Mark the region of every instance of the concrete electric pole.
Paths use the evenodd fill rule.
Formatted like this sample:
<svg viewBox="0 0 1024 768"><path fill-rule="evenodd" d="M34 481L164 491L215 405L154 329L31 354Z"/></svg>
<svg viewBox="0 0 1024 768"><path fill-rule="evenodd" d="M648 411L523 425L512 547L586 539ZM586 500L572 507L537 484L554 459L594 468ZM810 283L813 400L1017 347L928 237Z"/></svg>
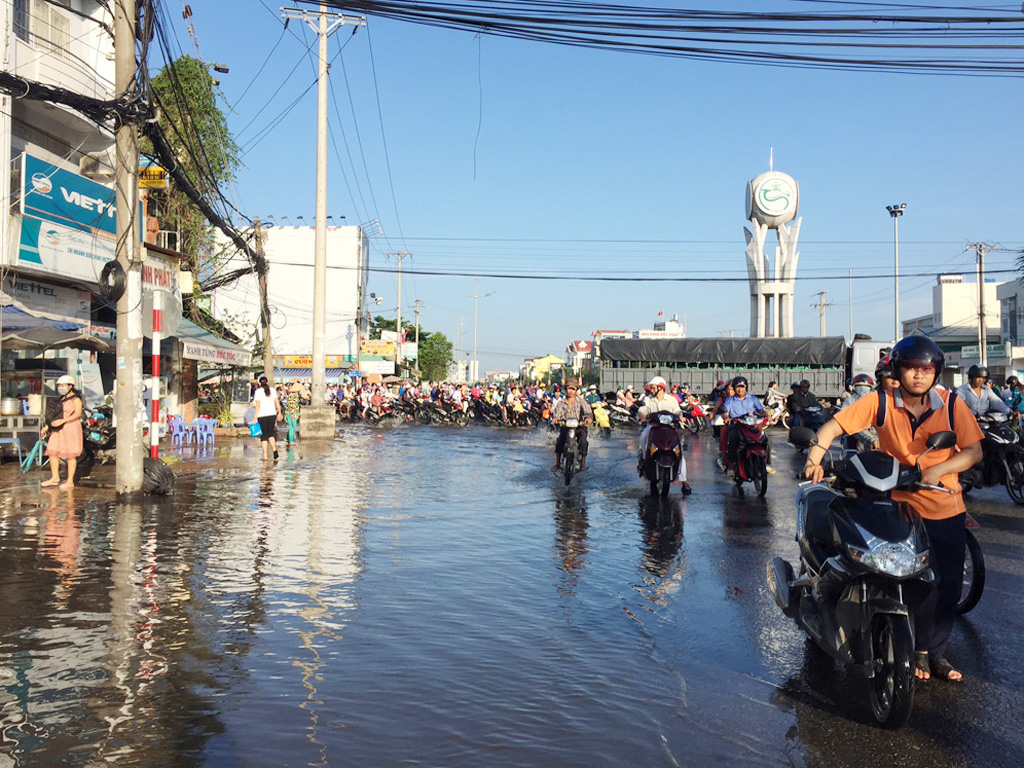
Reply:
<svg viewBox="0 0 1024 768"><path fill-rule="evenodd" d="M832 302L825 303L825 299L826 291L820 291L818 295L820 300L811 306L819 308L820 318L820 337L823 338L826 336L826 316L825 311L827 307L833 306Z"/></svg>
<svg viewBox="0 0 1024 768"><path fill-rule="evenodd" d="M267 274L269 267L265 259L265 254L263 246L264 234L259 218L254 218L255 250L263 259L264 268L258 272L258 281L260 297L261 317L261 326L263 345L264 374L267 378L272 389L275 385L274 380L273 348L271 334L271 316L267 285Z"/></svg>
<svg viewBox="0 0 1024 768"><path fill-rule="evenodd" d="M333 438L335 434L335 414L333 409L325 405L326 381L325 339L326 335L326 258L327 150L328 129L327 116L328 76L328 39L331 33L344 24L365 25L365 18L348 18L341 14L328 13L326 4L321 2L317 13L296 9L284 9L282 16L287 19L297 18L306 22L318 37L318 106L317 129L316 214L314 276L311 405L302 409L302 436L309 438Z"/></svg>
<svg viewBox="0 0 1024 768"><path fill-rule="evenodd" d="M420 358L419 351L419 337L420 325L419 318L422 308L422 302L418 299L414 301L415 323L415 330L416 356L415 373L418 379L420 376L420 367L419 362Z"/></svg>
<svg viewBox="0 0 1024 768"><path fill-rule="evenodd" d="M978 302L978 316L979 360L980 366L987 366L987 331L985 319L985 302L984 289L985 269L984 262L985 254L994 248L983 243L974 243L968 247L975 251L978 263L978 269L977 276L979 297Z"/></svg>
<svg viewBox="0 0 1024 768"><path fill-rule="evenodd" d="M142 326L142 285L140 245L138 162L139 158L137 128L130 120L119 121L115 136L116 261L123 271L126 284L124 292L117 301L115 414L117 426L115 486L117 495L133 494L141 490L143 483L143 464L146 452L142 440L143 387L142 366L143 331ZM118 0L115 4L115 91L121 97L135 91L137 70L135 29L137 17L136 0Z"/></svg>
<svg viewBox="0 0 1024 768"><path fill-rule="evenodd" d="M493 295L494 291L481 295L479 293L479 281L476 279L474 295L470 296L474 301L474 342L472 363L472 367L469 377L471 383L475 382L479 380L477 349L478 327L478 303L480 298L484 298Z"/></svg>

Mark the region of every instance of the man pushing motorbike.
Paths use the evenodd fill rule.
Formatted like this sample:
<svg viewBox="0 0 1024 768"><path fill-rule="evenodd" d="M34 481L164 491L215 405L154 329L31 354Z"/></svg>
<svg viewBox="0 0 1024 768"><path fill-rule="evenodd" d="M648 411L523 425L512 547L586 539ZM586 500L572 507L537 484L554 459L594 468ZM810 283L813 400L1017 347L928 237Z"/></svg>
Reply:
<svg viewBox="0 0 1024 768"><path fill-rule="evenodd" d="M563 423L568 419L575 419L580 422L575 432L579 448L580 462L579 471L586 470L586 459L588 450L587 427L591 422L593 417L593 410L583 397L579 396L579 380L570 378L565 383L565 398L557 402L552 412L551 423L560 426L559 436L556 442L555 451L555 462L551 472L558 472L561 464L561 456L564 451L569 430Z"/></svg>
<svg viewBox="0 0 1024 768"><path fill-rule="evenodd" d="M981 432L965 401L947 390L936 390L944 365L944 354L932 340L923 336L910 336L893 346L890 361L899 388L863 397L837 414L817 432L817 444L809 449L804 475L817 484L825 477L821 463L834 439L842 434L852 435L874 425L880 449L906 466L921 465L921 484L945 487L949 491L922 489L912 492L892 491L892 498L908 505L922 517L929 537L931 561L935 581L930 595L915 613L915 675L925 681L933 675L949 681L962 681L962 673L945 658L945 651L956 615L962 585L966 540L966 509L957 475L982 459ZM926 440L932 435L949 429L957 435L955 448L926 452Z"/></svg>

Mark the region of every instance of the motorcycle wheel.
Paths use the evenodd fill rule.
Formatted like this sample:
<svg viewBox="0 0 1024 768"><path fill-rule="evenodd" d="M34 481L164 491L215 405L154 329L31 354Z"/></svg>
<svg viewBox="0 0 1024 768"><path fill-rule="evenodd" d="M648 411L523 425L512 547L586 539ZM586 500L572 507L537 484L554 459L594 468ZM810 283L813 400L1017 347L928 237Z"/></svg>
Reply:
<svg viewBox="0 0 1024 768"><path fill-rule="evenodd" d="M752 456L749 463L749 468L752 482L759 497L764 497L767 491L768 483L768 475L766 469L766 465L763 457L759 456Z"/></svg>
<svg viewBox="0 0 1024 768"><path fill-rule="evenodd" d="M1012 501L1018 505L1024 505L1024 456L1013 454L1008 459L1008 471L1005 482L1008 493Z"/></svg>
<svg viewBox="0 0 1024 768"><path fill-rule="evenodd" d="M913 656L914 652L913 636L907 618L890 614L877 615L871 628L872 653L875 664L875 674L870 680L870 696L873 713L877 721L885 728L898 728L906 722L912 709L914 690Z"/></svg>
<svg viewBox="0 0 1024 768"><path fill-rule="evenodd" d="M437 412L433 412L430 417L431 421L434 425L440 425L444 423L446 419L443 413Z"/></svg>
<svg viewBox="0 0 1024 768"><path fill-rule="evenodd" d="M667 467L659 467L659 479L660 483L659 494L662 497L667 497L669 494L671 482L671 470Z"/></svg>
<svg viewBox="0 0 1024 768"><path fill-rule="evenodd" d="M783 427L787 432L790 428L789 417L789 413L784 411L781 417L781 423Z"/></svg>
<svg viewBox="0 0 1024 768"><path fill-rule="evenodd" d="M958 615L963 615L972 610L978 603L984 591L986 572L982 550L975 536L971 530L967 529L963 584L960 599L957 606Z"/></svg>
<svg viewBox="0 0 1024 768"><path fill-rule="evenodd" d="M74 479L77 482L84 477L88 477L91 472L95 462L95 453L91 445L86 442L83 446L83 451L78 458Z"/></svg>
<svg viewBox="0 0 1024 768"><path fill-rule="evenodd" d="M466 414L458 412L454 416L454 422L458 427L463 427L468 426L469 420Z"/></svg>
<svg viewBox="0 0 1024 768"><path fill-rule="evenodd" d="M687 429L692 435L697 435L700 429L700 421L696 418L690 417L685 419L685 425Z"/></svg>
<svg viewBox="0 0 1024 768"><path fill-rule="evenodd" d="M576 469L576 455L574 451L567 450L564 455L563 462L563 470L564 482L567 487L570 484L574 473Z"/></svg>

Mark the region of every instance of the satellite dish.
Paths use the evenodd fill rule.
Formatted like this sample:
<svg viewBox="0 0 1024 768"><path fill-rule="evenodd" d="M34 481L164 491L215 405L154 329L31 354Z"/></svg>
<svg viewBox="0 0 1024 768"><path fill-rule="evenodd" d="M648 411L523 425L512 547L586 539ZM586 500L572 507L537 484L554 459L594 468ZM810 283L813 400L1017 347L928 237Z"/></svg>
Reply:
<svg viewBox="0 0 1024 768"><path fill-rule="evenodd" d="M151 339L153 335L153 316L154 294L160 294L160 306L162 313L162 337L174 336L179 329L182 317L182 305L180 297L168 291L160 289L147 289L143 291L142 309L143 332L146 337Z"/></svg>

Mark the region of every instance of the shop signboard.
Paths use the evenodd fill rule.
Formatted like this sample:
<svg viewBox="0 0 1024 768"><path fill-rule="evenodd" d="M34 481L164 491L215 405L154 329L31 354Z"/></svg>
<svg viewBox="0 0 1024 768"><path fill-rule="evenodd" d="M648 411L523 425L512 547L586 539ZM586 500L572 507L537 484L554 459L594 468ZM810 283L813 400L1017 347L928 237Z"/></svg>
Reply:
<svg viewBox="0 0 1024 768"><path fill-rule="evenodd" d="M360 341L360 348L363 355L376 355L384 357L394 357L395 353L395 346L393 341L364 339Z"/></svg>
<svg viewBox="0 0 1024 768"><path fill-rule="evenodd" d="M182 339L183 349L182 358L189 359L220 365L229 366L249 366L251 362L251 352L241 349L230 349L222 347L204 344L197 341Z"/></svg>
<svg viewBox="0 0 1024 768"><path fill-rule="evenodd" d="M284 355L284 368L311 368L313 365L312 355ZM325 368L332 368L343 367L344 356L334 355L327 355L325 358Z"/></svg>
<svg viewBox="0 0 1024 768"><path fill-rule="evenodd" d="M19 306L30 313L85 325L90 322L91 296L89 292L52 284L23 275L8 274L2 285L2 293L13 300Z"/></svg>
<svg viewBox="0 0 1024 768"><path fill-rule="evenodd" d="M395 372L395 364L393 360L363 360L361 366L361 373L366 374L376 374L393 375Z"/></svg>
<svg viewBox="0 0 1024 768"><path fill-rule="evenodd" d="M114 190L69 170L60 168L25 152L22 159L21 231L17 263L19 269L97 283L103 264L115 258L116 211ZM140 242L144 230L139 227Z"/></svg>

